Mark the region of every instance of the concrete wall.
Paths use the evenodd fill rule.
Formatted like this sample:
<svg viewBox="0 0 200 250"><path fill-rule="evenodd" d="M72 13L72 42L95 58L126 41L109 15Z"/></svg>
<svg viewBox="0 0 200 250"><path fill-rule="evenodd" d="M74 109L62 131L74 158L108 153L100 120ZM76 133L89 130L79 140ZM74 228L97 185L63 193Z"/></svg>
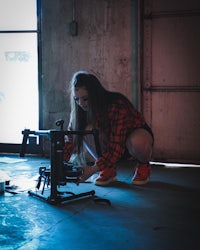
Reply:
<svg viewBox="0 0 200 250"><path fill-rule="evenodd" d="M69 98L67 94L67 90L72 74L78 70L87 70L94 73L101 80L103 85L108 89L123 92L131 101L133 96L133 87L136 83L132 81L132 58L131 30L134 30L131 26L131 7L134 1L128 0L56 0L42 0L42 27L41 31L42 47L42 79L41 83L42 99L42 128L45 129L55 128L55 120L62 118L65 120L65 125L67 126L69 115ZM73 18L73 12L75 20L78 24L78 32L77 36L71 36L69 29L69 25ZM73 11L73 1L75 6Z"/></svg>

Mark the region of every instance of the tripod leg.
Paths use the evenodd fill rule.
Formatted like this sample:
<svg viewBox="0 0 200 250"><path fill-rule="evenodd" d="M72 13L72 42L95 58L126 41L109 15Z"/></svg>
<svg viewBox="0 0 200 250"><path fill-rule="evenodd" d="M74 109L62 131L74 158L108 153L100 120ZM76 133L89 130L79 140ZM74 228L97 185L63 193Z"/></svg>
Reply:
<svg viewBox="0 0 200 250"><path fill-rule="evenodd" d="M43 195L44 194L44 190L46 182L48 177L47 178L45 175L44 180L43 186L41 194Z"/></svg>
<svg viewBox="0 0 200 250"><path fill-rule="evenodd" d="M29 134L30 130L26 129L23 131L23 138L20 151L20 157L24 157L26 149L27 141Z"/></svg>

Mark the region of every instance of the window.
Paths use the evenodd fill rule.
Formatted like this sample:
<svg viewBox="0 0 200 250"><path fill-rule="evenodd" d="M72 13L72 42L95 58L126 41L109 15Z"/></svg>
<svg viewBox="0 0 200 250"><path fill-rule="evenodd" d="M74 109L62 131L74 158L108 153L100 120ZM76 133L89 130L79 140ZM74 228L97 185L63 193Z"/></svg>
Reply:
<svg viewBox="0 0 200 250"><path fill-rule="evenodd" d="M0 115L1 119L0 134L0 151L3 152L19 152L19 146L22 141L22 131L26 128L33 130L38 130L39 126L39 104L38 81L39 77L38 70L38 46L37 7L38 1L34 0L0 0L0 66L1 70L0 79Z"/></svg>

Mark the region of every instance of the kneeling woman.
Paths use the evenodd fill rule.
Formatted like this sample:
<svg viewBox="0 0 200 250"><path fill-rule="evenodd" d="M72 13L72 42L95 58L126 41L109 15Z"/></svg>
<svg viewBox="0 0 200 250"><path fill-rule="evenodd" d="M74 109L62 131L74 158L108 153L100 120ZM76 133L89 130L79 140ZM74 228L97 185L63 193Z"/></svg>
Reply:
<svg viewBox="0 0 200 250"><path fill-rule="evenodd" d="M136 110L130 101L123 95L119 93L106 90L94 75L84 71L79 71L73 75L70 88L71 94L71 114L68 130L83 130L98 129L102 152L101 156L96 155L93 138L91 135L81 136L76 135L69 139L64 148L64 156L67 162L73 152L80 154L86 149L94 158L94 164L91 166L81 166L83 169L83 174L80 179L80 182L83 182L95 173L99 172L98 176L95 180L94 184L105 186L116 180L117 175L116 170L116 163L128 152L137 162L132 180L132 184L141 185L146 184L150 178L151 168L149 164L152 152L153 142L153 134L150 128L147 124L142 114Z"/></svg>

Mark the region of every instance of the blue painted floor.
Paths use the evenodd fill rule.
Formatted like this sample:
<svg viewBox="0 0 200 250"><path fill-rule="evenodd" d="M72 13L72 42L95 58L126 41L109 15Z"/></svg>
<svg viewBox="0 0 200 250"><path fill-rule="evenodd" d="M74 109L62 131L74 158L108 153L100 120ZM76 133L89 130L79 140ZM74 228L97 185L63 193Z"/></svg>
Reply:
<svg viewBox="0 0 200 250"><path fill-rule="evenodd" d="M150 182L144 186L129 185L133 174L134 162L129 162L118 163L118 181L107 187L99 187L90 182L81 184L78 186L73 183L69 183L60 190L64 191L78 193L94 190L96 196L81 199L63 204L52 205L28 194L28 190L34 190L37 182L39 166L49 167L49 159L29 156L21 158L17 155L1 155L0 160L0 174L5 173L10 177L9 191L0 195L0 250L7 250L15 249L24 250L54 250L96 250L164 250L192 250L200 249L200 168L167 168L162 165L152 165L152 176ZM95 203L96 198L108 199L112 205L104 202ZM47 196L49 191L45 189Z"/></svg>

